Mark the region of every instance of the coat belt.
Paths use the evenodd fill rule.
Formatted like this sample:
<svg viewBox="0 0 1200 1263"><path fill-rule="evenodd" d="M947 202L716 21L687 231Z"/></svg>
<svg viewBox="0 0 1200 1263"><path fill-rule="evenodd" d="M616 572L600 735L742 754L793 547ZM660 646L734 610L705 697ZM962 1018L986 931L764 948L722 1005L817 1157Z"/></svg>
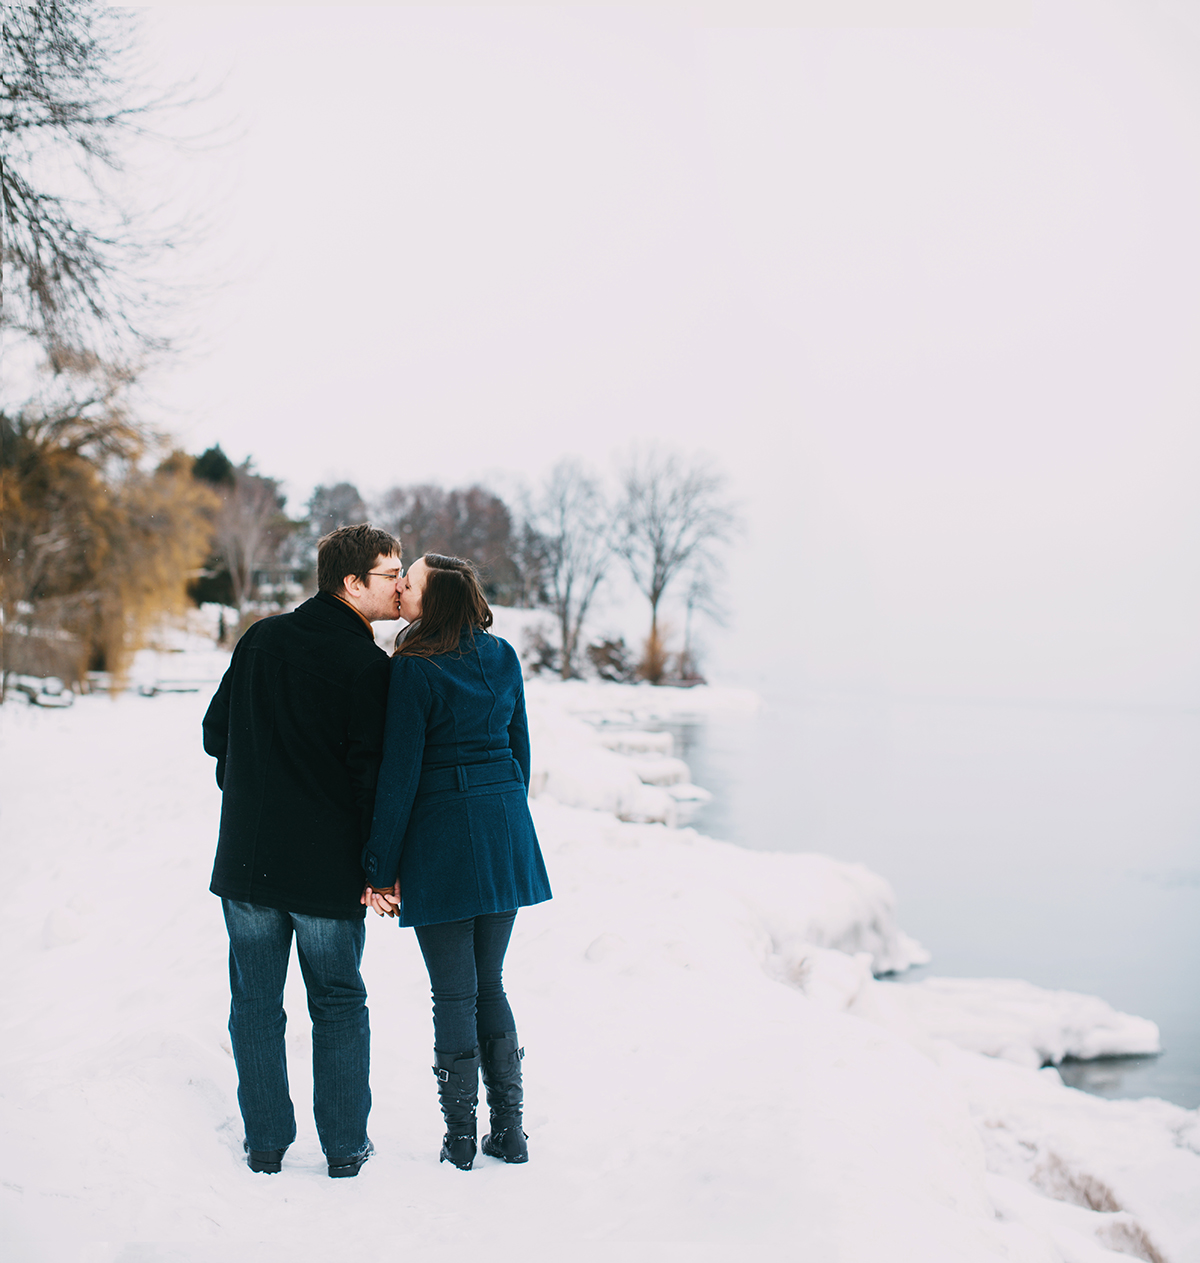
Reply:
<svg viewBox="0 0 1200 1263"><path fill-rule="evenodd" d="M427 769L422 772L417 789L418 794L441 792L456 789L461 792L487 785L495 785L514 780L523 781L523 776L514 758L503 761Z"/></svg>

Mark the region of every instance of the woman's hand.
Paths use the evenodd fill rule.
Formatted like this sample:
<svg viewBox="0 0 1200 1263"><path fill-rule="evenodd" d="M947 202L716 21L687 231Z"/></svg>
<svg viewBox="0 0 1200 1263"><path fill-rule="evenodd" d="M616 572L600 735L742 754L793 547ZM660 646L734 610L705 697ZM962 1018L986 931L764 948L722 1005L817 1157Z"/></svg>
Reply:
<svg viewBox="0 0 1200 1263"><path fill-rule="evenodd" d="M367 883L360 898L360 903L371 908L380 916L394 917L398 915L398 906L400 902L400 884L398 879L391 888L376 888Z"/></svg>

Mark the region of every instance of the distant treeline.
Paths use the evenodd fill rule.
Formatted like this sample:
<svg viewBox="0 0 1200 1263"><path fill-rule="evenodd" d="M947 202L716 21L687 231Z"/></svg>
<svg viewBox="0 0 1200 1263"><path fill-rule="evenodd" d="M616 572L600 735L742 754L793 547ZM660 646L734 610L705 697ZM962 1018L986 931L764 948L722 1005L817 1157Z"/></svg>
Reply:
<svg viewBox="0 0 1200 1263"><path fill-rule="evenodd" d="M213 547L202 574L188 586L196 602L213 601L245 612L291 602L298 594L314 590L318 539L337 527L368 521L401 538L407 562L430 551L471 558L479 566L489 599L496 604L532 607L541 603L540 560L530 549L531 538L501 498L480 485L450 490L431 484L392 488L370 505L349 482L316 488L301 516L289 517L277 480L255 472L250 461L235 467L217 445L196 458L193 474L212 488L222 502L215 525Z"/></svg>
<svg viewBox="0 0 1200 1263"><path fill-rule="evenodd" d="M449 489L430 483L394 486L369 503L348 481L315 488L303 516L288 517L278 481L255 471L250 460L235 467L217 445L195 458L194 477L210 486L222 501L213 528L213 548L200 575L188 587L193 599L235 607L241 620L287 604L314 587L317 542L334 528L369 520L400 538L406 563L430 551L469 558L478 566L488 598L495 604L552 611L557 625L557 640L533 646L535 663L569 677L579 673L584 648L597 671L612 678L696 679L689 626L694 611L720 617L708 598L716 547L728 540L736 523L723 478L702 461L656 450L636 451L619 467L610 487L577 460L561 460L539 485L520 494L512 504L481 484ZM652 607L650 631L640 656L631 657L621 641L581 647L581 628L613 563L623 564ZM667 589L679 587L686 610L683 648L670 654L659 624L659 606Z"/></svg>
<svg viewBox="0 0 1200 1263"><path fill-rule="evenodd" d="M529 646L535 666L572 677L589 661L602 678L684 682L698 679L691 643L692 613L720 614L708 600L716 547L728 540L736 522L722 477L701 461L651 449L631 454L608 485L577 461L565 460L512 504L481 484L449 489L430 483L391 487L370 504L351 483L316 487L302 515L290 516L279 480L258 471L250 459L236 466L217 445L197 456L155 449L153 439L102 393L66 408L0 415L0 671L81 681L90 670L120 677L156 622L189 603L213 602L231 610L229 637L255 619L291 606L314 590L317 540L338 526L369 520L400 538L406 563L429 551L467 557L476 563L492 603L549 611L558 633ZM584 623L613 564L622 564L650 604L650 629L640 652L630 652L622 641L581 644ZM659 620L660 602L673 587L686 610L683 646L670 651Z"/></svg>

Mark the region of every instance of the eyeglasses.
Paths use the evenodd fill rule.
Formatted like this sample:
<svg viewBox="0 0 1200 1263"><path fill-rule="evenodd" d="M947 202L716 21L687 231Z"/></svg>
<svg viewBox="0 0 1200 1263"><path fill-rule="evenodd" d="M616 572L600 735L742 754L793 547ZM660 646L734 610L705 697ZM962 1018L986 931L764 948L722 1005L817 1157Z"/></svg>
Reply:
<svg viewBox="0 0 1200 1263"><path fill-rule="evenodd" d="M399 579L403 574L402 570L391 572L367 572L367 574L385 578L392 581Z"/></svg>

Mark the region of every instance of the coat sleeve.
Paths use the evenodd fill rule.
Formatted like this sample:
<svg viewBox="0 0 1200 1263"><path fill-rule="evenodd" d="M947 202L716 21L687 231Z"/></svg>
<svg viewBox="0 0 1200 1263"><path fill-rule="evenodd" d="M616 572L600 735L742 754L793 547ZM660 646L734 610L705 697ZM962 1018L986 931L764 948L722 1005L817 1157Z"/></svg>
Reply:
<svg viewBox="0 0 1200 1263"><path fill-rule="evenodd" d="M358 810L362 840L369 836L372 824L375 797L384 741L385 720L391 664L385 656L381 655L354 680L347 736L345 764Z"/></svg>
<svg viewBox="0 0 1200 1263"><path fill-rule="evenodd" d="M362 854L362 865L369 884L380 889L392 886L397 878L405 833L421 774L427 724L432 704L432 693L418 660L402 655L392 660L390 685L388 693L382 757L370 836Z"/></svg>
<svg viewBox="0 0 1200 1263"><path fill-rule="evenodd" d="M216 778L218 786L223 790L228 745L231 689L234 668L232 659L216 693L213 697L202 721L203 747L205 752L216 759Z"/></svg>
<svg viewBox="0 0 1200 1263"><path fill-rule="evenodd" d="M531 753L527 718L524 697L523 686L519 683L513 715L508 728L509 747L521 771L527 793L529 788L531 773Z"/></svg>

